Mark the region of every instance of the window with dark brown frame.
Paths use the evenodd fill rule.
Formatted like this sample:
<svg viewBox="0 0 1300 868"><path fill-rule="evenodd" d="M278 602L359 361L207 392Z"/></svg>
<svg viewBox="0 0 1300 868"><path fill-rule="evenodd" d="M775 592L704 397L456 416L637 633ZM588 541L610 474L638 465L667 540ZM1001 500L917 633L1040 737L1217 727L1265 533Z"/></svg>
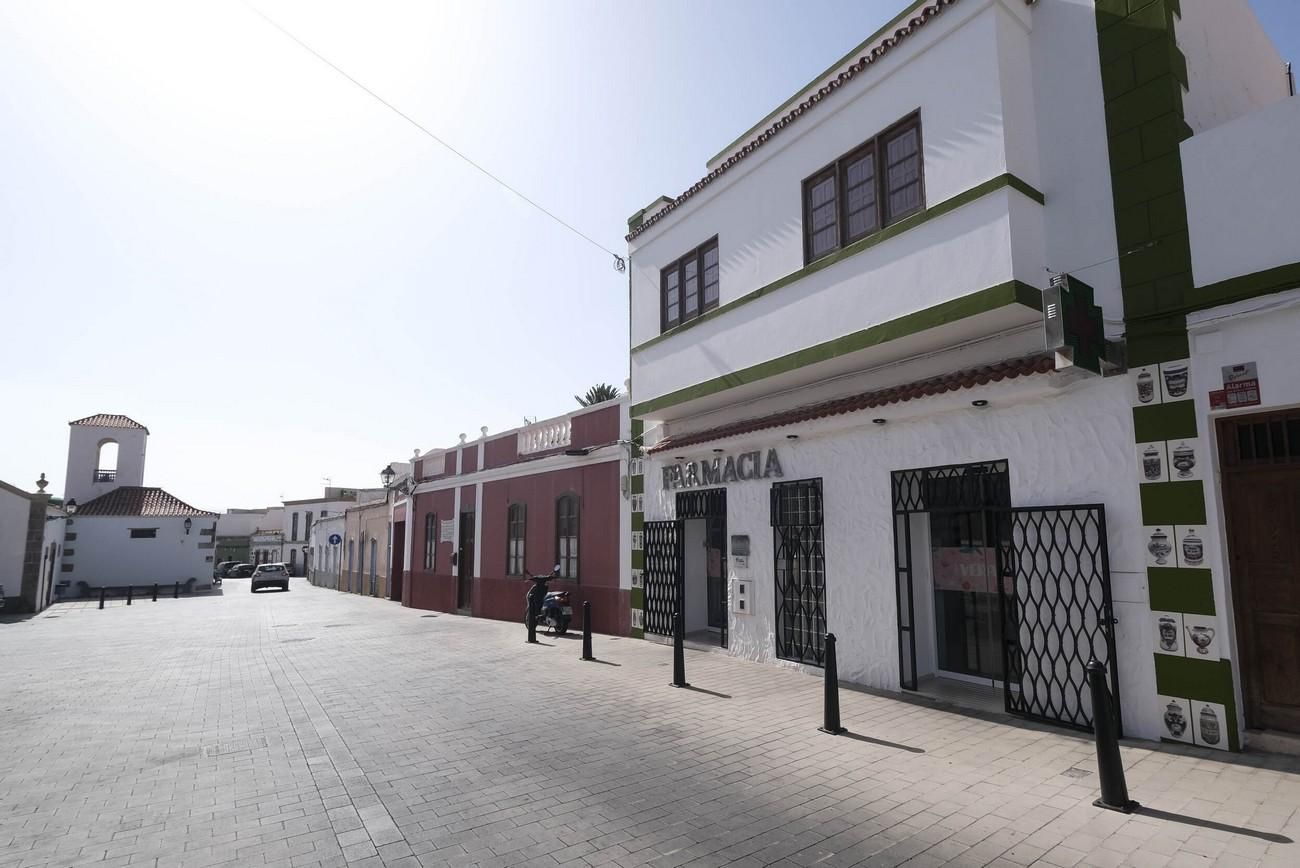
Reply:
<svg viewBox="0 0 1300 868"><path fill-rule="evenodd" d="M506 574L512 576L520 576L524 574L525 558L526 505L521 503L509 505L507 517L507 563Z"/></svg>
<svg viewBox="0 0 1300 868"><path fill-rule="evenodd" d="M716 237L661 269L661 330L667 330L693 319L718 306L719 302L719 272L718 241Z"/></svg>
<svg viewBox="0 0 1300 868"><path fill-rule="evenodd" d="M805 263L810 263L924 208L924 195L920 117L918 112L892 126L804 180L803 185L803 211Z"/></svg>
<svg viewBox="0 0 1300 868"><path fill-rule="evenodd" d="M438 529L436 513L431 512L426 514L423 567L427 571L432 571L434 567L435 556L437 540L436 536Z"/></svg>
<svg viewBox="0 0 1300 868"><path fill-rule="evenodd" d="M565 494L558 498L556 504L556 562L559 566L559 577L574 580L578 580L579 560L579 539L580 509L579 499L576 494Z"/></svg>

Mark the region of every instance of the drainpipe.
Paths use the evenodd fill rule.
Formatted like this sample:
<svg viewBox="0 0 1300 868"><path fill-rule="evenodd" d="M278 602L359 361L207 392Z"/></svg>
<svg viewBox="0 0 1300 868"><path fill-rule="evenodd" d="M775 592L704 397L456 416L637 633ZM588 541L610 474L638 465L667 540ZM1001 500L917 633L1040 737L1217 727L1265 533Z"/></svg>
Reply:
<svg viewBox="0 0 1300 868"><path fill-rule="evenodd" d="M1289 96L1296 96L1295 80L1291 62L1286 62L1286 73L1288 84Z"/></svg>

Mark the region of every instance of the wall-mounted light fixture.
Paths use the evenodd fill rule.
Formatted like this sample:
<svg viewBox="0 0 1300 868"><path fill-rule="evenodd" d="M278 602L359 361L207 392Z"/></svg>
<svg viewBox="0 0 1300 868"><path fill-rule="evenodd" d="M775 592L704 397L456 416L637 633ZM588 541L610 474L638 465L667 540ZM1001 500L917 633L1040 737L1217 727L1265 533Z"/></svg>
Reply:
<svg viewBox="0 0 1300 868"><path fill-rule="evenodd" d="M871 421L877 425L883 425L887 423L887 420L884 418L876 418Z"/></svg>
<svg viewBox="0 0 1300 868"><path fill-rule="evenodd" d="M183 526L187 535L190 534L193 524L192 518L187 517L184 521Z"/></svg>
<svg viewBox="0 0 1300 868"><path fill-rule="evenodd" d="M979 408L983 408L989 406L989 401L985 399L976 399L971 402L972 406Z"/></svg>
<svg viewBox="0 0 1300 868"><path fill-rule="evenodd" d="M391 464L390 464L381 471L380 475L382 484L386 488L390 486L395 478L396 474Z"/></svg>

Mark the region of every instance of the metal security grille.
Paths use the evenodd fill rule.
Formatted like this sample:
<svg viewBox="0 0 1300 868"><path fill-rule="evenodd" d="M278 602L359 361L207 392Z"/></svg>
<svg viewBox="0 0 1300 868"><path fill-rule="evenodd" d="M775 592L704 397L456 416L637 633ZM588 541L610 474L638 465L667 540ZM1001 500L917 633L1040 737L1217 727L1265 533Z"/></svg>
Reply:
<svg viewBox="0 0 1300 868"><path fill-rule="evenodd" d="M1098 505L1069 506L1017 508L1001 513L1010 528L999 548L999 582L1002 605L1006 679L1005 686L1006 709L1013 714L1087 730L1093 728L1093 712L1084 666L1092 656L1108 667L1118 720L1122 720L1119 710L1118 664L1116 660L1104 506Z"/></svg>
<svg viewBox="0 0 1300 868"><path fill-rule="evenodd" d="M994 461L897 471L892 472L892 498L895 513L940 511L940 510L965 512L997 507L1010 507L1010 489L1007 460Z"/></svg>
<svg viewBox="0 0 1300 868"><path fill-rule="evenodd" d="M914 582L912 516L917 513L965 513L1010 509L1010 490L1007 460L981 462L894 471L891 475L891 496L895 519L895 583L898 618L900 685L907 690L918 690L916 624Z"/></svg>
<svg viewBox="0 0 1300 868"><path fill-rule="evenodd" d="M771 493L771 520L774 531L775 552L776 644L778 657L817 666L824 664L824 638L826 630L825 595L825 570L823 536L823 503L821 478L774 484Z"/></svg>
<svg viewBox="0 0 1300 868"><path fill-rule="evenodd" d="M673 634L673 612L679 609L684 594L683 549L684 530L682 521L647 521L644 526L644 632L666 636Z"/></svg>
<svg viewBox="0 0 1300 868"><path fill-rule="evenodd" d="M707 567L708 574L705 578L707 585L706 592L709 626L719 628L720 647L728 647L729 638L728 631L726 564L726 527L727 505L725 487L686 491L677 493L675 503L677 518L681 520L702 519L706 521L706 546L720 555L721 563L717 565L718 576L713 573L713 567ZM683 587L685 582L683 561Z"/></svg>
<svg viewBox="0 0 1300 868"><path fill-rule="evenodd" d="M679 492L676 496L676 514L679 519L693 519L719 516L726 517L726 488L712 488Z"/></svg>

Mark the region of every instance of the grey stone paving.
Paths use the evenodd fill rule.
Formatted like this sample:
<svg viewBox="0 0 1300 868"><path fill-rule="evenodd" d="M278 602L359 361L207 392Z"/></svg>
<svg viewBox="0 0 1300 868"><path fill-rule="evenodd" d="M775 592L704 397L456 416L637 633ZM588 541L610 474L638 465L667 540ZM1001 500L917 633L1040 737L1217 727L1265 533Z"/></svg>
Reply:
<svg viewBox="0 0 1300 868"><path fill-rule="evenodd" d="M1131 865L1144 866L1300 866L1300 762L1270 757L1231 758L1195 749L1125 745L1130 790L1153 812L1126 816L1091 807L1096 787L1091 742L1059 731L978 718L880 696L843 692L843 721L859 738L818 734L821 683L814 676L688 651L688 676L697 690L672 690L669 649L646 642L597 637L596 653L608 663L581 663L576 638L526 648L520 626L424 612L295 583L291 593L250 595L245 582L230 580L221 596L95 606L63 603L28 621L0 624L0 866L655 866Z"/></svg>

